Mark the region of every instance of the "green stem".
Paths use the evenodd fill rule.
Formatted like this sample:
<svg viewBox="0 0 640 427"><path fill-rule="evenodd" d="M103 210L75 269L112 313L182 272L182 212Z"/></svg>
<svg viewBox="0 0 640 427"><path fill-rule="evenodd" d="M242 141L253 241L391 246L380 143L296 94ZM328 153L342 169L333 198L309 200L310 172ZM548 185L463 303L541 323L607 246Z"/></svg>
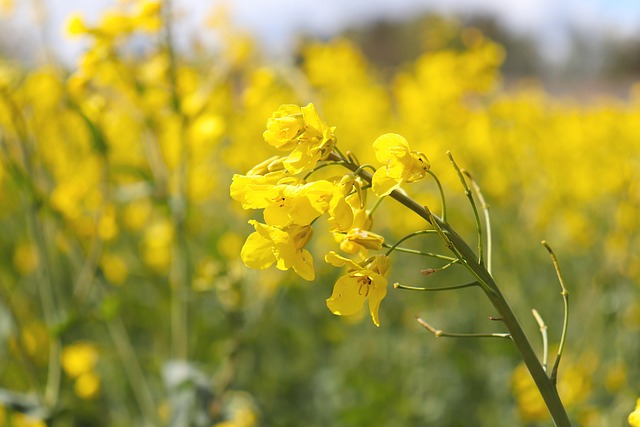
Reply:
<svg viewBox="0 0 640 427"><path fill-rule="evenodd" d="M462 289L472 287L478 286L480 284L476 281L472 282L458 285L446 286L433 288L429 288L415 287L403 285L399 283L394 283L394 288L398 289L418 291L425 291L430 292L445 291Z"/></svg>
<svg viewBox="0 0 640 427"><path fill-rule="evenodd" d="M436 232L437 231L431 229L429 230L420 230L409 234L405 236L389 247L389 250L384 255L389 256L396 248L399 244L408 239L419 235L428 234L435 234Z"/></svg>
<svg viewBox="0 0 640 427"><path fill-rule="evenodd" d="M569 293L566 287L564 279L560 269L560 267L554 252L553 251L546 241L542 241L542 245L546 248L550 255L561 287L561 294L563 298L564 306L564 313L563 326L560 344L559 345L558 351L550 377L551 382L555 385L557 380L557 371L563 351L565 343L568 326L569 306Z"/></svg>
<svg viewBox="0 0 640 427"><path fill-rule="evenodd" d="M473 177L468 171L464 170L463 173L468 177L477 196L484 214L486 234L487 234L486 239L486 263L488 272L491 274L492 270L492 237L490 216L489 209L489 205L487 204L479 185ZM443 217L443 221L447 221Z"/></svg>
<svg viewBox="0 0 640 427"><path fill-rule="evenodd" d="M532 313L535 319L539 326L543 344L543 350L542 365L545 372L547 371L548 351L548 342L547 327L539 313L534 309L532 309Z"/></svg>
<svg viewBox="0 0 640 427"><path fill-rule="evenodd" d="M455 161L450 151L447 151L447 154L453 166L457 173L461 183L464 189L465 194L468 199L473 211L474 217L476 223L478 244L477 245L478 249L478 253L477 258L479 263L482 264L484 260L483 249L484 244L483 241L482 229L481 225L478 211L472 194L470 189L464 177L463 171L459 167ZM443 223L447 221L443 219Z"/></svg>
<svg viewBox="0 0 640 427"><path fill-rule="evenodd" d="M525 333L508 303L495 282L493 278L482 264L474 262L463 263L478 280L487 296L500 315L502 321L510 332L512 339L542 396L554 422L557 427L571 427L568 416L559 396L555 386L548 377L536 355ZM473 260L477 258L472 250L450 225L437 217L429 214L426 208L402 192L395 190L389 195L428 222L433 221L446 233L446 237L451 244L454 251L465 260ZM366 171L361 171L359 176L370 183L373 176ZM344 165L351 170L355 170L357 166L346 164Z"/></svg>
<svg viewBox="0 0 640 427"><path fill-rule="evenodd" d="M456 261L456 258L450 257L443 255L435 253L425 252L417 250L397 246L393 249L396 251L418 255L431 257L448 261ZM383 242L382 247L386 248L390 248L393 246Z"/></svg>
<svg viewBox="0 0 640 427"><path fill-rule="evenodd" d="M141 367L141 366L122 319L116 315L107 319L106 324L123 367L126 372L126 376L133 392L134 398L141 412L145 425L160 425L157 415L157 406L154 401L152 393Z"/></svg>
<svg viewBox="0 0 640 427"><path fill-rule="evenodd" d="M165 41L169 62L168 77L171 94L173 112L180 117L180 123L179 138L180 150L177 174L177 190L170 203L172 216L176 234L176 238L170 276L172 294L171 303L172 346L174 357L184 360L188 358L188 294L191 281L190 263L186 235L186 223L188 207L187 192L188 169L189 157L188 146L185 134L188 119L182 111L181 100L177 84L177 63L174 49L172 19L172 0L165 0L163 8L165 23Z"/></svg>
<svg viewBox="0 0 640 427"><path fill-rule="evenodd" d="M447 213L447 208L445 195L440 181L436 174L430 170L426 171L430 174L435 181L438 187L440 194L441 198L442 210L442 218L446 223Z"/></svg>
<svg viewBox="0 0 640 427"><path fill-rule="evenodd" d="M506 333L451 333L440 330L435 328L420 318L418 316L416 319L420 325L432 333L437 337L444 337L467 338L511 338L510 334Z"/></svg>

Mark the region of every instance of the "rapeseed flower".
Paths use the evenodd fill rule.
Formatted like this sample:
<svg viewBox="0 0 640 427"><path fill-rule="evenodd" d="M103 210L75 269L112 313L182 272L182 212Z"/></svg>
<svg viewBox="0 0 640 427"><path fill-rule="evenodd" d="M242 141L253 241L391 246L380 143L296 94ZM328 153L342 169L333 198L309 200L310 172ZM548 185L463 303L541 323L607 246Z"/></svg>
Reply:
<svg viewBox="0 0 640 427"><path fill-rule="evenodd" d="M312 255L304 247L312 237L313 231L309 225L292 225L282 228L260 223L254 220L248 221L257 230L249 235L241 251L241 258L247 267L258 269L266 269L275 263L277 268L281 270L287 270L291 268L301 277L309 281L314 280L315 274Z"/></svg>
<svg viewBox="0 0 640 427"><path fill-rule="evenodd" d="M363 266L347 258L341 256L332 251L325 256L325 261L337 267L348 266L348 273L340 277L335 284L332 295L327 301L327 306L334 315L351 315L357 313L362 307L368 297L370 314L375 325L380 326L378 311L381 302L387 294L387 281L385 275L389 267L389 258L385 255L376 255L365 261Z"/></svg>
<svg viewBox="0 0 640 427"><path fill-rule="evenodd" d="M384 165L374 173L372 184L372 189L375 194L380 197L387 195L397 188L403 183L409 183L417 181L424 178L430 167L429 161L423 153L411 150L406 139L400 135L391 133L387 133L379 137L374 141L373 146L377 160Z"/></svg>

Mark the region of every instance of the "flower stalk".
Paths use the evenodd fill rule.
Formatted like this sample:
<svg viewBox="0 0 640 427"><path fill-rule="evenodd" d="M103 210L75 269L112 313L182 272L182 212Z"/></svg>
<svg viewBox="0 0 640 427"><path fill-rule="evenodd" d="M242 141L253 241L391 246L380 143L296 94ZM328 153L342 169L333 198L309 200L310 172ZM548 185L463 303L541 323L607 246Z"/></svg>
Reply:
<svg viewBox="0 0 640 427"><path fill-rule="evenodd" d="M560 398L554 381L548 377L520 323L491 275L462 237L447 223L414 200L402 191L394 190L389 193L389 196L405 206L431 224L440 234L448 248L463 261L462 263L477 280L501 318L540 392L554 422L557 427L567 427L571 425L568 416ZM371 182L373 177L365 170L360 170L358 175L367 182ZM327 160L336 161L344 161L345 159L332 152ZM356 165L346 162L342 165L353 171L357 169Z"/></svg>

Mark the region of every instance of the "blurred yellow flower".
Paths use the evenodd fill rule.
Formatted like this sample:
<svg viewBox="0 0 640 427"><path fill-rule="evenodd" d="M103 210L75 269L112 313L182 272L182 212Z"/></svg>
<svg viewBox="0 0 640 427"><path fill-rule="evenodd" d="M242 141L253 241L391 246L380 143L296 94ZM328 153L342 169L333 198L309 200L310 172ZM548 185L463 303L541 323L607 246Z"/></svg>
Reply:
<svg viewBox="0 0 640 427"><path fill-rule="evenodd" d="M115 253L107 253L103 253L100 265L101 265L104 275L111 284L120 285L126 281L128 274L128 269L126 261L124 257Z"/></svg>
<svg viewBox="0 0 640 427"><path fill-rule="evenodd" d="M74 13L68 17L66 23L65 27L66 31L66 35L70 37L74 37L87 33L88 29L85 24L83 17L79 13Z"/></svg>
<svg viewBox="0 0 640 427"><path fill-rule="evenodd" d="M640 398L636 401L636 406L634 411L629 415L628 420L629 424L633 427L640 427Z"/></svg>
<svg viewBox="0 0 640 427"><path fill-rule="evenodd" d="M100 390L101 382L99 376L92 372L85 372L78 377L75 381L74 388L76 395L82 399L91 399L97 396Z"/></svg>
<svg viewBox="0 0 640 427"><path fill-rule="evenodd" d="M93 344L86 342L76 342L76 343L63 347L61 362L62 362L62 366L66 374L73 378L77 378L86 373L92 372L94 369L99 357L98 349Z"/></svg>

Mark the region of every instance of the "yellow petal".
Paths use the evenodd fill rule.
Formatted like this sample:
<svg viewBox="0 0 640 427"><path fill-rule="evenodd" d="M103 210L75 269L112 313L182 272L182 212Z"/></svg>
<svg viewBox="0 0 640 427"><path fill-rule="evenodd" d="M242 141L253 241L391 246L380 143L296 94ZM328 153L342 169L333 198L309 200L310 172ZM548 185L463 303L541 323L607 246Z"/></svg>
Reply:
<svg viewBox="0 0 640 427"><path fill-rule="evenodd" d="M358 264L353 261L352 260L342 256L333 251L331 251L325 255L325 261L330 264L336 267L348 266L352 270L359 270L362 268Z"/></svg>
<svg viewBox="0 0 640 427"><path fill-rule="evenodd" d="M337 281L334 287L333 292L330 298L326 300L327 306L333 314L340 315L351 315L357 313L363 306L365 299L365 295L359 292L359 286L356 278L346 275L340 277Z"/></svg>
<svg viewBox="0 0 640 427"><path fill-rule="evenodd" d="M374 141L373 146L377 160L382 163L385 164L394 158L403 156L409 154L410 150L407 140L403 136L393 133L388 133L380 136Z"/></svg>
<svg viewBox="0 0 640 427"><path fill-rule="evenodd" d="M315 280L315 274L312 255L308 250L302 249L298 254L298 256L293 266L293 270L301 277L306 280L311 281Z"/></svg>
<svg viewBox="0 0 640 427"><path fill-rule="evenodd" d="M272 249L272 242L262 236L257 231L249 235L241 251L241 258L247 267L258 269L265 269L271 266L276 260L275 256Z"/></svg>
<svg viewBox="0 0 640 427"><path fill-rule="evenodd" d="M369 275L373 283L370 288L368 297L369 299L369 304L370 314L375 325L380 327L379 317L378 313L381 302L385 297L387 293L387 280L381 275L380 275L374 273Z"/></svg>
<svg viewBox="0 0 640 427"><path fill-rule="evenodd" d="M400 181L393 178L388 175L386 167L380 167L375 173L373 177L372 184L372 191L379 197L385 196L392 192L392 191L400 186Z"/></svg>

